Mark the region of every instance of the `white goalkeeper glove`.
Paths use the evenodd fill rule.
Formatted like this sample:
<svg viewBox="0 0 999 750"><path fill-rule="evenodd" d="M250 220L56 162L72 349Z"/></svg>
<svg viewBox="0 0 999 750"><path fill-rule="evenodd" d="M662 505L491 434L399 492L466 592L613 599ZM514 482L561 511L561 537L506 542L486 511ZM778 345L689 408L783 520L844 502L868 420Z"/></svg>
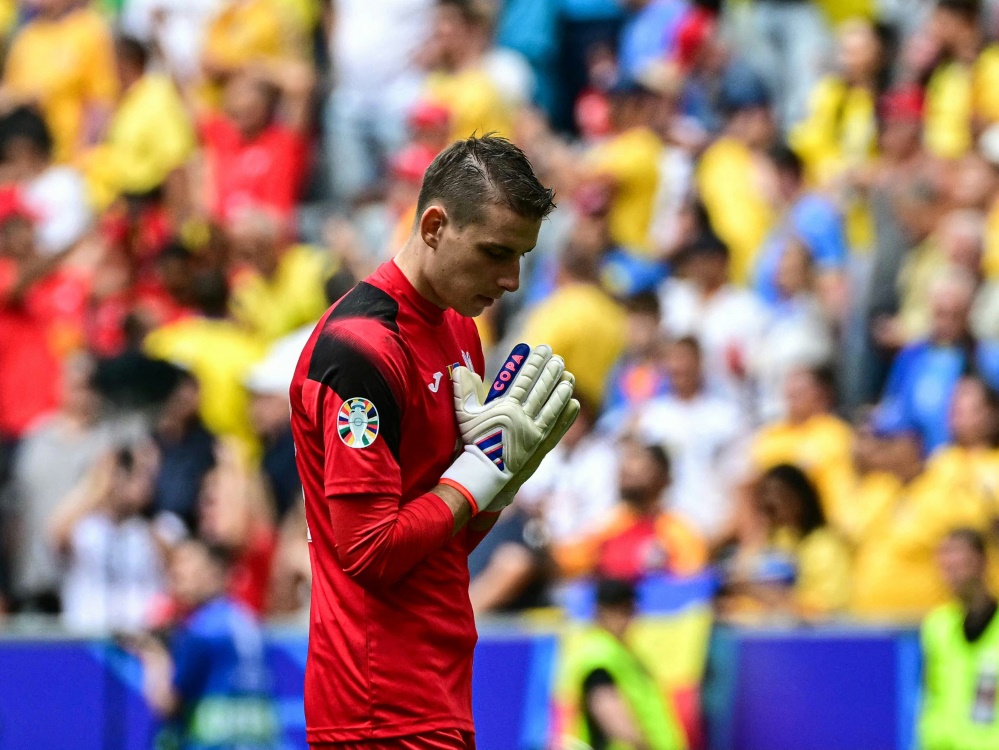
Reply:
<svg viewBox="0 0 999 750"><path fill-rule="evenodd" d="M469 500L475 512L499 510L513 500L511 494L502 491L523 469L530 469L535 454L559 426L564 433L578 411L578 404L572 398L574 379L565 369L561 357L553 356L550 347L541 344L530 353L505 394L487 403L485 385L475 373L464 367L454 368L452 374L455 408L460 433L465 444L465 450L444 474L440 483L456 486Z"/></svg>

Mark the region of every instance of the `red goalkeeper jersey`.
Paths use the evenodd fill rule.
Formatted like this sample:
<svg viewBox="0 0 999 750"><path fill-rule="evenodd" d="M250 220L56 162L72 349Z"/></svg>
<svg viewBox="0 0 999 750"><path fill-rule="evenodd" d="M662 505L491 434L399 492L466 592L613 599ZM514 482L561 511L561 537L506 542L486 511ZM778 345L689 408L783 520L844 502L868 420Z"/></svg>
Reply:
<svg viewBox="0 0 999 750"><path fill-rule="evenodd" d="M472 655L477 636L469 600L467 555L483 536L464 529L452 537L453 515L441 498L430 492L461 449L454 412L449 367L461 364L483 373L482 349L474 322L451 310L442 311L417 292L392 260L338 301L322 318L301 355L291 388L292 425L306 504L313 578L305 701L308 742L330 742L393 737L445 728L472 731L471 698Z"/></svg>

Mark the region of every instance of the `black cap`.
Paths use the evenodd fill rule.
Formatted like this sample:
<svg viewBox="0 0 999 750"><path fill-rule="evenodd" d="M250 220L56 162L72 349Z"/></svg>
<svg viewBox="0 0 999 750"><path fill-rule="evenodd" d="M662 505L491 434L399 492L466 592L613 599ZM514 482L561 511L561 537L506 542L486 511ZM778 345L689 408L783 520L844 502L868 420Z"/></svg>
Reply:
<svg viewBox="0 0 999 750"><path fill-rule="evenodd" d="M619 579L606 578L598 581L596 585L596 602L598 606L609 607L634 606L637 599L637 591L633 584L625 580Z"/></svg>

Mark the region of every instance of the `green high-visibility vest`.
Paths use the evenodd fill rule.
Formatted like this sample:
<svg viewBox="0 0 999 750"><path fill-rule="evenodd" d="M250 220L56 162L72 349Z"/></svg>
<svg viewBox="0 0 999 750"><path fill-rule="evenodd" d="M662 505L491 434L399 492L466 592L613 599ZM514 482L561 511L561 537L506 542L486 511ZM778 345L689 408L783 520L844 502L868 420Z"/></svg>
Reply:
<svg viewBox="0 0 999 750"><path fill-rule="evenodd" d="M604 629L595 628L576 642L567 656L573 689L579 696L579 718L574 729L574 737L588 744L591 739L585 717L584 697L582 693L583 682L594 670L603 669L607 671L630 711L633 719L651 750L686 750L685 734L661 689L649 671L626 646ZM619 742L611 742L610 750L629 750L632 746Z"/></svg>
<svg viewBox="0 0 999 750"><path fill-rule="evenodd" d="M999 676L999 615L994 616L985 631L976 641L969 643L964 636L963 627L965 613L958 603L948 603L932 611L923 622L921 636L924 661L924 698L918 726L921 750L996 750L999 746L999 692L996 687Z"/></svg>

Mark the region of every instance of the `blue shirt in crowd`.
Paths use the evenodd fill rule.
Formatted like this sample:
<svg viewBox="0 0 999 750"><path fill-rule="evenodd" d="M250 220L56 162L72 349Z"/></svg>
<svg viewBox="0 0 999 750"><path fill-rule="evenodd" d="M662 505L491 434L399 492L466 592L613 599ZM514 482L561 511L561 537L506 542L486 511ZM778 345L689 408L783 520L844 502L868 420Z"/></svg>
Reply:
<svg viewBox="0 0 999 750"><path fill-rule="evenodd" d="M253 615L243 607L227 597L219 597L203 605L188 617L174 634L170 648L175 667L173 685L181 700L181 712L175 730L180 736L179 746L188 750L270 750L276 746L277 733L275 716L269 695L270 684L265 665L262 632Z"/></svg>
<svg viewBox="0 0 999 750"><path fill-rule="evenodd" d="M796 237L802 241L816 268L820 272L842 268L846 264L847 248L841 215L830 199L814 194L807 194L799 199L789 210L785 219L767 238L761 248L756 262L754 285L759 295L769 304L775 304L779 296L777 285L777 272L784 252L792 238Z"/></svg>
<svg viewBox="0 0 999 750"><path fill-rule="evenodd" d="M923 441L924 453L928 454L950 441L949 410L954 388L962 375L974 371L994 388L999 387L999 345L989 342L980 342L970 347L936 345L929 341L920 341L905 347L895 359L878 409L893 414L897 421L918 433ZM969 362L969 350L974 352L974 362Z"/></svg>

